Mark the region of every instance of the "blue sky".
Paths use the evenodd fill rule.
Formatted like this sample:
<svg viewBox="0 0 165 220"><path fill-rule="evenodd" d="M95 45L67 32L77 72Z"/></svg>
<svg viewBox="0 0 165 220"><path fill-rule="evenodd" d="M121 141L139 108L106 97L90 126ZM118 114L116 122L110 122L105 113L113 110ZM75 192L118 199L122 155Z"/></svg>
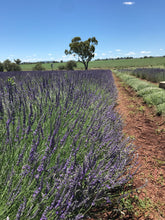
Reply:
<svg viewBox="0 0 165 220"><path fill-rule="evenodd" d="M95 59L100 58L109 58L131 56L135 57L152 56L160 56L165 55L165 0L137 0L133 1L121 0L0 0L0 18L1 24L0 28L1 32L0 37L0 61L7 59L13 60L18 58L24 61L30 61L34 62L44 60L68 60L74 57L64 55L65 49L69 49L69 44L72 38L79 35L83 41L94 35L98 41L98 45L96 49Z"/></svg>

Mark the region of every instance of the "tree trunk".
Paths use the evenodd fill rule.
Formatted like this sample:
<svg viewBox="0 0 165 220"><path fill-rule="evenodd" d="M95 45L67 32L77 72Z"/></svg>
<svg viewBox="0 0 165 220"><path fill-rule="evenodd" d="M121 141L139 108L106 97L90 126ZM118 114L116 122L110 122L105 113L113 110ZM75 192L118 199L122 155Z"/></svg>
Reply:
<svg viewBox="0 0 165 220"><path fill-rule="evenodd" d="M87 64L84 60L83 63L86 71L88 68L88 62Z"/></svg>
<svg viewBox="0 0 165 220"><path fill-rule="evenodd" d="M88 63L85 63L85 70L88 70Z"/></svg>
<svg viewBox="0 0 165 220"><path fill-rule="evenodd" d="M85 70L89 69L87 68L89 67L85 65Z"/></svg>

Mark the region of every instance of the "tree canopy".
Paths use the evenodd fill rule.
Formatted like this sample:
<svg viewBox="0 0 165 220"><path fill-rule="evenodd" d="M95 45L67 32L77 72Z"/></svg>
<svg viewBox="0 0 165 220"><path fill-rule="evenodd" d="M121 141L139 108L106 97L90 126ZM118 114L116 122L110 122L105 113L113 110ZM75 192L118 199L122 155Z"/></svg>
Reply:
<svg viewBox="0 0 165 220"><path fill-rule="evenodd" d="M95 37L89 38L87 39L89 40L82 41L80 37L75 37L75 39L74 37L69 45L70 49L71 50L65 50L65 54L67 55L69 54L73 54L74 56L78 55L78 61L83 63L86 71L88 68L88 64L94 56L95 49L95 45L99 44Z"/></svg>
<svg viewBox="0 0 165 220"><path fill-rule="evenodd" d="M19 59L14 59L14 61L17 65L21 64L21 60Z"/></svg>
<svg viewBox="0 0 165 220"><path fill-rule="evenodd" d="M6 71L21 71L21 67L17 64L12 62L8 59L6 59L3 63L3 69L6 69Z"/></svg>

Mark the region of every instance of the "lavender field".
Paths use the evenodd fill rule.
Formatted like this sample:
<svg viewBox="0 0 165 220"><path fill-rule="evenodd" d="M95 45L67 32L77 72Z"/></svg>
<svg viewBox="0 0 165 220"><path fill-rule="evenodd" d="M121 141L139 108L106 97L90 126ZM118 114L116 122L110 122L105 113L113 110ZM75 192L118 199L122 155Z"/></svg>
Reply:
<svg viewBox="0 0 165 220"><path fill-rule="evenodd" d="M90 70L88 71L57 71L13 72L15 73L6 72L0 73L0 219L21 220L28 219L42 220L67 219L82 219L87 217L90 210L93 206L101 204L117 204L127 193L123 188L132 178L134 174L132 170L135 164L134 157L135 156L134 147L129 140L124 138L122 132L122 123L120 117L115 111L117 93L111 71L107 70ZM123 190L119 194L119 188Z"/></svg>
<svg viewBox="0 0 165 220"><path fill-rule="evenodd" d="M157 82L164 81L165 79L165 69L157 68L138 68L132 71L132 75L134 75L141 78L141 79L145 79L152 82Z"/></svg>

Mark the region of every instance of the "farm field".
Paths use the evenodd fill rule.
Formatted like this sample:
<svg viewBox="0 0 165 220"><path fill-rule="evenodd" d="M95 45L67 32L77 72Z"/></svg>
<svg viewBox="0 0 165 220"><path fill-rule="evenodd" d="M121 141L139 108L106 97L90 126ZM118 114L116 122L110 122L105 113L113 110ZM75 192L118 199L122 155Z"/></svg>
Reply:
<svg viewBox="0 0 165 220"><path fill-rule="evenodd" d="M137 90L137 93L118 77L117 70L113 76L110 70L89 70L87 71L30 71L8 73L0 73L0 116L1 184L0 218L19 219L84 219L92 220L97 219L144 219L163 220L165 215L164 190L165 181L164 164L165 129L164 110L159 112L153 107L144 103ZM136 158L137 152L139 156L138 162L141 167L134 176L137 165L128 172L133 154ZM141 87L142 80L138 79L140 84L132 83ZM114 208L121 211L113 212ZM162 115L157 117L156 112ZM157 88L156 84L151 88ZM133 159L132 165L136 164ZM129 194L124 197L125 192Z"/></svg>
<svg viewBox="0 0 165 220"><path fill-rule="evenodd" d="M157 83L161 81L165 81L165 69L157 68L138 68L136 69L132 71L131 70L131 74L137 77L140 77L142 79L147 79L145 80Z"/></svg>
<svg viewBox="0 0 165 220"><path fill-rule="evenodd" d="M0 220L165 220L165 46L164 41L165 37L164 16L165 0L131 1L100 0L90 1L63 0L33 1L11 1L1 1L1 41L0 62Z"/></svg>
<svg viewBox="0 0 165 220"><path fill-rule="evenodd" d="M89 69L97 68L101 69L105 69L120 68L118 69L127 68L148 67L154 67L161 68L165 68L165 57L155 57L151 58L141 58L127 59L123 59L105 60L99 60L91 61L89 64ZM23 71L31 71L35 65L36 64L22 64L20 65ZM58 70L58 68L61 64L62 65L66 63L53 63L53 68L54 70ZM47 70L51 70L51 63L47 63L43 64L43 66ZM78 62L77 65L77 69L82 69L83 71L84 67L83 64Z"/></svg>
<svg viewBox="0 0 165 220"><path fill-rule="evenodd" d="M100 204L109 204L117 208L125 197L126 192L131 194L132 190L126 190L125 185L131 181L135 173L136 167L136 160L135 147L131 144L131 140L123 137L122 130L122 123L119 114L114 111L116 101L117 93L111 70L94 70L92 71L84 71L30 72L0 73L0 91L1 95L0 104L0 148L1 154L0 167L1 171L0 186L0 219L55 219L80 219L88 217L91 208Z"/></svg>

